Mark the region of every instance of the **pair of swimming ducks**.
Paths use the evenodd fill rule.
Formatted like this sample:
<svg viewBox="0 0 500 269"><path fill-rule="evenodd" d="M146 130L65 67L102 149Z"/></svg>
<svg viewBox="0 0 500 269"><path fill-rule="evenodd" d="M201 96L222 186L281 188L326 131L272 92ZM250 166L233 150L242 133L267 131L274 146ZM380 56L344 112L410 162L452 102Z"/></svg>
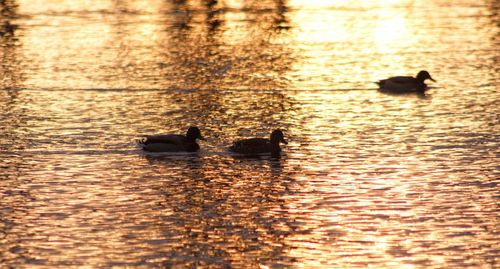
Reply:
<svg viewBox="0 0 500 269"><path fill-rule="evenodd" d="M198 127L190 127L185 135L167 134L169 135L158 135L148 136L139 143L145 151L154 152L196 152L201 148L197 143L196 139L204 140ZM278 155L281 152L280 143L287 144L282 131L276 128L271 134L270 139L260 138L256 138L244 139L235 141L229 149L232 152L249 155L266 154Z"/></svg>
<svg viewBox="0 0 500 269"><path fill-rule="evenodd" d="M196 141L198 139L204 140L198 127L190 127L185 135L160 135L148 136L139 143L145 151L156 152L197 152L200 148ZM258 138L252 138L235 141L229 150L236 153L251 155L267 153L274 154L279 154L281 150L280 143L287 144L282 131L278 129L271 133L270 139ZM376 82L380 87L381 91L396 93L407 93L411 92L424 93L427 87L424 81L428 79L435 81L427 71L423 70L418 73L416 77L404 76L399 76L393 77Z"/></svg>

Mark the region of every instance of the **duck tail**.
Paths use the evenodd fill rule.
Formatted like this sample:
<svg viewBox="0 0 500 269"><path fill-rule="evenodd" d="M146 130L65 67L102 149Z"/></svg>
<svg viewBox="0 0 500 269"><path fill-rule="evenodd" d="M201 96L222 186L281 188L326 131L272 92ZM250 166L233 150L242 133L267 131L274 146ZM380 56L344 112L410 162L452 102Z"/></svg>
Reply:
<svg viewBox="0 0 500 269"><path fill-rule="evenodd" d="M145 145L146 139L144 138L140 138L142 139L136 139L136 143L141 146L144 147Z"/></svg>
<svg viewBox="0 0 500 269"><path fill-rule="evenodd" d="M229 151L235 152L239 152L240 148L241 148L240 143L241 145L240 141L236 141L229 147Z"/></svg>

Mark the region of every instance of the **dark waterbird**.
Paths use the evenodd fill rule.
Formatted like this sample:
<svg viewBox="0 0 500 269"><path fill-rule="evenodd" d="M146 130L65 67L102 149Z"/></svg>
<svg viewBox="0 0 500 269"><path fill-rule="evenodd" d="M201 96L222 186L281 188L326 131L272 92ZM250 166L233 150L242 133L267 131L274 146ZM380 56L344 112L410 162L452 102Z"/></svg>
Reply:
<svg viewBox="0 0 500 269"><path fill-rule="evenodd" d="M427 89L427 85L423 82L427 79L429 79L435 82L435 81L430 75L427 71L423 70L417 74L416 78L409 76L397 76L375 82L379 85L381 91L396 93L403 93L418 92L423 93Z"/></svg>
<svg viewBox="0 0 500 269"><path fill-rule="evenodd" d="M185 135L170 134L162 135L158 135L148 136L144 139L139 142L139 143L145 151L154 152L197 152L200 148L196 141L197 139L204 140L198 127L190 127Z"/></svg>
<svg viewBox="0 0 500 269"><path fill-rule="evenodd" d="M256 138L244 139L236 141L233 144L229 149L231 151L237 153L248 155L253 155L269 153L273 155L277 155L281 152L280 143L288 144L286 140L284 139L284 135L282 131L276 128L271 134L270 139L260 138Z"/></svg>

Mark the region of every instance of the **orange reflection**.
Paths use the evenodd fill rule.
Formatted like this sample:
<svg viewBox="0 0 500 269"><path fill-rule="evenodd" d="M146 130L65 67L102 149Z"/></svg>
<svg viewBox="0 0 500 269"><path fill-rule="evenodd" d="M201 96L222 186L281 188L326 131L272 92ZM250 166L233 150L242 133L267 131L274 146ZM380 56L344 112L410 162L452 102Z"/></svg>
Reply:
<svg viewBox="0 0 500 269"><path fill-rule="evenodd" d="M154 267L277 268L302 267L343 268L481 267L493 264L498 223L496 182L498 117L496 59L496 25L485 6L459 1L440 8L439 3L406 1L203 1L19 1L19 16L12 21L22 27L0 42L5 88L0 99L2 136L0 174L0 252L7 265L122 267ZM371 81L400 73L412 75L423 66L438 70L449 87L435 91L433 98L397 97L380 94ZM183 130L190 125L199 125L207 139L197 155L146 155L133 142L142 135ZM235 157L226 152L229 144L241 136L267 136L273 128L283 128L289 142L280 159ZM463 44L474 48L464 51Z"/></svg>

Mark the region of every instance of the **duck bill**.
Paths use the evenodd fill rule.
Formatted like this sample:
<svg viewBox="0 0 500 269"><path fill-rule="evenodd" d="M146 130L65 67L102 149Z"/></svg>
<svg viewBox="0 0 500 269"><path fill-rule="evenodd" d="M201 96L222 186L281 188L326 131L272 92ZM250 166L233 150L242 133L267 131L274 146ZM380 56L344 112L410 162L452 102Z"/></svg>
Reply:
<svg viewBox="0 0 500 269"><path fill-rule="evenodd" d="M200 135L198 138L200 140L206 141L206 139L204 137Z"/></svg>
<svg viewBox="0 0 500 269"><path fill-rule="evenodd" d="M436 82L436 80L431 77L429 77L430 80L434 82Z"/></svg>
<svg viewBox="0 0 500 269"><path fill-rule="evenodd" d="M281 139L281 142L285 144L289 144L288 143L285 139Z"/></svg>

